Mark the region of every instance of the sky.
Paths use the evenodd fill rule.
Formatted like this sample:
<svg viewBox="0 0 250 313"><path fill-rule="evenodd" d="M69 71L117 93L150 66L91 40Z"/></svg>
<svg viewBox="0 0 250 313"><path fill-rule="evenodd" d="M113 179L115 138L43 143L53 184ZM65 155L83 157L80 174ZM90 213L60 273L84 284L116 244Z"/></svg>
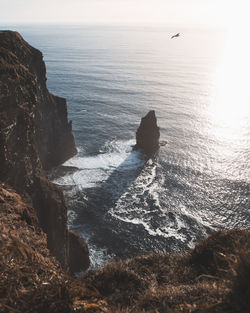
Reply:
<svg viewBox="0 0 250 313"><path fill-rule="evenodd" d="M192 26L208 26L215 27L220 26L224 27L236 23L241 23L248 20L247 13L248 0L0 0L0 24L27 23L84 24L156 24Z"/></svg>

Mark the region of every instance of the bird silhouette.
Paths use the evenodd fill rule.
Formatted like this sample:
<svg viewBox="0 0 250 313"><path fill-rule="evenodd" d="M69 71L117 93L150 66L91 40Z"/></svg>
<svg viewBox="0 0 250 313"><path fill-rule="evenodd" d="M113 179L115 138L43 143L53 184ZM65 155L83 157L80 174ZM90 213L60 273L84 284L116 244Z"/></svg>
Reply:
<svg viewBox="0 0 250 313"><path fill-rule="evenodd" d="M180 36L180 33L178 33L174 35L171 37L171 39L176 38Z"/></svg>

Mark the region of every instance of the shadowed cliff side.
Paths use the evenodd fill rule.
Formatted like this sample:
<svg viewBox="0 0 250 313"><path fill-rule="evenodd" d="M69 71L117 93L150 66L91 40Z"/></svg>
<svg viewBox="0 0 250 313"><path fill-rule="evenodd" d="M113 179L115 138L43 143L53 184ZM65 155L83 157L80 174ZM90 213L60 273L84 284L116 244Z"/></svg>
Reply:
<svg viewBox="0 0 250 313"><path fill-rule="evenodd" d="M60 264L55 258L51 256L47 247L47 239L45 234L41 229L35 211L26 201L24 196L21 197L11 189L5 185L0 183L0 281L0 313L45 313L49 313L92 312L85 310L89 307L99 307L100 295L92 289L88 289L85 284L71 277L62 271ZM110 312L109 308L107 310L101 312Z"/></svg>
<svg viewBox="0 0 250 313"><path fill-rule="evenodd" d="M20 194L25 194L37 212L39 221L43 229L48 234L48 247L64 267L67 263L68 252L67 212L62 192L47 179L44 170L61 163L76 154L76 150L70 122L68 122L67 115L66 100L49 94L46 85L46 71L41 52L30 46L18 33L9 31L0 31L0 181L4 182L12 187Z"/></svg>
<svg viewBox="0 0 250 313"><path fill-rule="evenodd" d="M19 86L19 90L25 87L23 91L27 90L27 96L33 97L30 104L30 114L34 114L35 124L35 138L40 159L44 169L48 169L62 163L77 153L72 132L72 125L67 118L67 107L65 99L50 94L46 86L46 69L42 54L40 51L30 46L18 33L9 31L0 31L1 53L1 75L2 87L1 94L5 101L12 100L10 96L18 96L15 84L18 80L23 83ZM22 102L18 104L22 107ZM8 79L3 83L6 78Z"/></svg>

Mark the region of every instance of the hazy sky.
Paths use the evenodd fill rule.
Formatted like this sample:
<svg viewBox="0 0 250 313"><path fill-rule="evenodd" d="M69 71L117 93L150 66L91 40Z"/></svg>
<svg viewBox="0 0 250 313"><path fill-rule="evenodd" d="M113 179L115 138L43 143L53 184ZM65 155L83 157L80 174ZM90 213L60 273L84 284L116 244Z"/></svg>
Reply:
<svg viewBox="0 0 250 313"><path fill-rule="evenodd" d="M235 22L239 22L243 19L238 16L245 13L247 1L243 0L144 0L0 0L0 24L7 23L85 23L102 23L109 24L109 23L132 24L136 23L145 24L201 25L209 26L226 25ZM248 19L247 15L243 18Z"/></svg>

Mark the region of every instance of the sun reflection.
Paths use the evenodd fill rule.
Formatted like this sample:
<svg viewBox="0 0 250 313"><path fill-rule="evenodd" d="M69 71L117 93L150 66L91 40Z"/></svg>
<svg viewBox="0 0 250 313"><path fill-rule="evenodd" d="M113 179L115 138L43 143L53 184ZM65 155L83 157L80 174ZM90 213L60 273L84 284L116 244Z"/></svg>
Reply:
<svg viewBox="0 0 250 313"><path fill-rule="evenodd" d="M249 58L250 52L250 45L243 33L242 33L235 30L228 33L224 52L222 56L221 63L217 68L216 75L214 82L214 92L211 99L210 112L213 123L213 134L219 139L232 141L241 135L248 125L250 116L250 87L249 83L250 79L250 62Z"/></svg>

